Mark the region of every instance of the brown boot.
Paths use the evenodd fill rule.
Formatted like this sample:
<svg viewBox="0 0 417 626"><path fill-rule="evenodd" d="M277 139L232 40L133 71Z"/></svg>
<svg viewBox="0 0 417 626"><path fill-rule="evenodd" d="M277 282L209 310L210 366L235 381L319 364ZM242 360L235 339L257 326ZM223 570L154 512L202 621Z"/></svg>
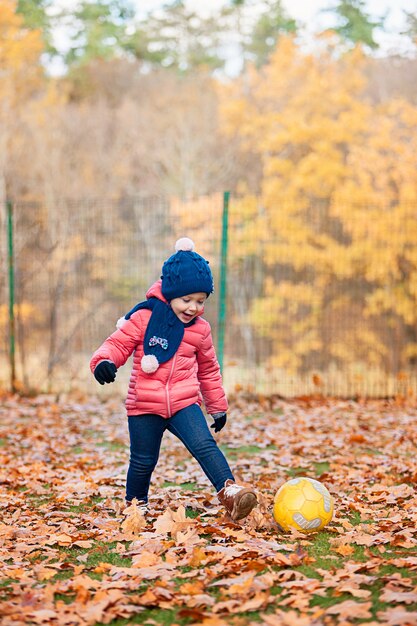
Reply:
<svg viewBox="0 0 417 626"><path fill-rule="evenodd" d="M224 506L231 517L235 521L245 518L257 505L257 497L255 491L251 488L246 488L238 485L229 478L225 483L224 487L217 493L220 503Z"/></svg>

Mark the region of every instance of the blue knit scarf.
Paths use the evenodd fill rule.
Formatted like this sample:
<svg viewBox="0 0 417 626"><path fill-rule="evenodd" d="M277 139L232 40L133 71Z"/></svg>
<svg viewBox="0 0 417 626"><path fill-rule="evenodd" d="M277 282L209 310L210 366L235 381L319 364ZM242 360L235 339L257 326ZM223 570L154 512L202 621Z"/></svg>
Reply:
<svg viewBox="0 0 417 626"><path fill-rule="evenodd" d="M183 323L177 316L169 305L155 297L152 297L139 303L128 312L125 316L126 320L130 319L132 314L141 309L147 309L152 311L145 333L144 340L144 355L154 355L160 364L169 361L177 351L184 335L184 328L190 326L195 323L196 318L187 323Z"/></svg>

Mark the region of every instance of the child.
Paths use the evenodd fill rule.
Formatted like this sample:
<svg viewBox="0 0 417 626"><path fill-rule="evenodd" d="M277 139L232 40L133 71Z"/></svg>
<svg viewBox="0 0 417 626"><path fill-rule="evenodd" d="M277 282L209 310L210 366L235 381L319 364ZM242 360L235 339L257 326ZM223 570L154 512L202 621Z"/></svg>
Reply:
<svg viewBox="0 0 417 626"><path fill-rule="evenodd" d="M218 498L233 520L244 519L257 504L255 490L237 485L227 462L210 432L200 406L203 398L207 412L215 419L211 427L217 433L225 426L227 419L226 411L228 407L212 339L210 325L202 317L205 301L213 291L213 278L207 261L194 251L194 244L189 238L183 238L176 241L175 252L163 265L161 278L147 292L145 301L138 304L117 324L118 328L92 356L90 367L99 384L114 382L118 368L124 364L134 351L134 359L126 405L129 425L130 445L130 458L126 487L126 503L130 505L133 498L138 500L143 511L147 510L148 492L152 473L158 460L162 437L166 429L178 437L198 462L218 493Z"/></svg>

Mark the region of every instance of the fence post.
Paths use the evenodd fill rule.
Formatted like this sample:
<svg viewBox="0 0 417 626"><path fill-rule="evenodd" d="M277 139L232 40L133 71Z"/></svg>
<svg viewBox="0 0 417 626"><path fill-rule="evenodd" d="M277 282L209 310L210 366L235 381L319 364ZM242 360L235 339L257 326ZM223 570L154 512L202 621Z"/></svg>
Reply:
<svg viewBox="0 0 417 626"><path fill-rule="evenodd" d="M223 372L224 356L224 344L227 300L227 264L228 242L228 222L230 191L225 191L223 195L222 233L221 244L220 282L219 293L218 326L218 336L217 355L221 370Z"/></svg>
<svg viewBox="0 0 417 626"><path fill-rule="evenodd" d="M16 380L15 351L15 316L14 312L15 296L14 254L13 237L13 205L10 200L6 200L7 220L8 255L9 310L9 351L10 373L10 388L13 394L17 391Z"/></svg>

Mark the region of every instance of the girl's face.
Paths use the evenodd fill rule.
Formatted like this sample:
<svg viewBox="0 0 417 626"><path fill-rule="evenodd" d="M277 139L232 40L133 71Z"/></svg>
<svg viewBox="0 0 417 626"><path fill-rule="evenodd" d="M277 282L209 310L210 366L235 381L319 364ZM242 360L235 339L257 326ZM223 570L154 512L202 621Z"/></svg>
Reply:
<svg viewBox="0 0 417 626"><path fill-rule="evenodd" d="M205 301L207 298L207 294L203 292L198 292L172 299L170 303L172 309L177 316L183 323L187 323L193 320L197 315L202 313Z"/></svg>

